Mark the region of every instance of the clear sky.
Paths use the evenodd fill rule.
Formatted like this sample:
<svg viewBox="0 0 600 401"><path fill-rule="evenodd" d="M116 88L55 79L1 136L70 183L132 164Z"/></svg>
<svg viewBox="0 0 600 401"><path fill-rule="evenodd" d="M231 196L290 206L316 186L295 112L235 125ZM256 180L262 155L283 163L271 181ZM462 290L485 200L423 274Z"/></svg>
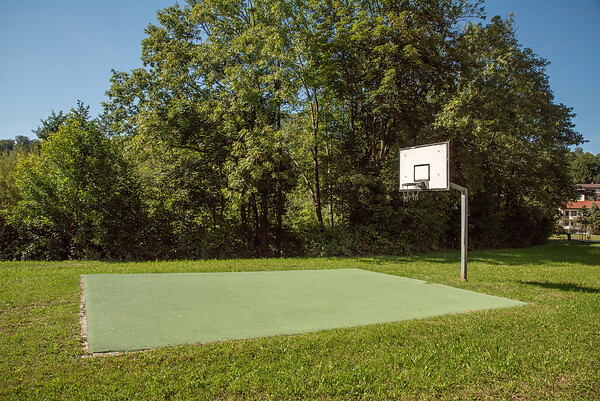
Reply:
<svg viewBox="0 0 600 401"><path fill-rule="evenodd" d="M95 116L102 112L101 102L108 99L104 94L110 87L111 70L128 71L141 66L141 41L145 36L144 30L149 23L156 23L156 11L174 4L174 0L0 0L0 139L11 139L18 135L36 137L31 131L40 125L40 120L49 116L52 110L68 112L80 100L90 107L91 114Z"/></svg>
<svg viewBox="0 0 600 401"><path fill-rule="evenodd" d="M175 0L53 0L0 0L1 9L0 20L0 139L11 139L18 135L35 136L31 132L53 111L68 111L79 100L90 106L92 115L101 113L101 102L106 100L104 93L110 86L111 69L127 71L141 66L141 43L147 23L155 22L155 11L174 4ZM574 108L576 129L590 142L583 145L584 151L600 154L600 0L485 0L488 20L495 15L506 17L514 11L518 38L522 44L552 63L547 70L556 101Z"/></svg>

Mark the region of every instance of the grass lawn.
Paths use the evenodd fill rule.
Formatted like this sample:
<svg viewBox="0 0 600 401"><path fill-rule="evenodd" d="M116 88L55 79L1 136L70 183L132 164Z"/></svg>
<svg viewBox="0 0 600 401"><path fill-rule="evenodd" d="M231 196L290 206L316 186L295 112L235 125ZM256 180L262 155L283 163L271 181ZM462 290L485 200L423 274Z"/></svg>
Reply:
<svg viewBox="0 0 600 401"><path fill-rule="evenodd" d="M581 241L600 241L600 235L596 235L596 234L589 236L589 239L587 234L572 234L572 240ZM559 235L555 235L554 234L553 239L567 240L567 234L561 234Z"/></svg>
<svg viewBox="0 0 600 401"><path fill-rule="evenodd" d="M5 399L326 399L600 399L600 245L552 240L548 245L525 249L470 252L469 282L460 282L459 252L450 252L409 257L202 261L196 262L104 263L100 262L0 263L0 398ZM450 315L427 319L332 330L304 334L157 349L150 351L91 357L83 351L79 327L80 275L98 273L215 272L353 268L404 276L528 302L529 306Z"/></svg>

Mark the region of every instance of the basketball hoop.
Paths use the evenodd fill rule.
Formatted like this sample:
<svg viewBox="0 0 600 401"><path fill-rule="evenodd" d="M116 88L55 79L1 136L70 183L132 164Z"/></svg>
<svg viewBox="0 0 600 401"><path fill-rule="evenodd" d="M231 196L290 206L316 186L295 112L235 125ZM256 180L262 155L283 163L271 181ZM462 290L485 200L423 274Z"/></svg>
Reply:
<svg viewBox="0 0 600 401"><path fill-rule="evenodd" d="M405 203L411 200L418 200L419 192L423 190L428 191L447 191L451 188L461 191L461 279L467 281L468 220L468 192L467 188L460 186L449 181L449 142L438 143L399 149L399 190L403 195L403 199Z"/></svg>
<svg viewBox="0 0 600 401"><path fill-rule="evenodd" d="M448 178L448 142L442 142L433 144L404 148L399 150L399 189L402 193L404 202L411 200L418 200L420 191L446 191L449 189Z"/></svg>
<svg viewBox="0 0 600 401"><path fill-rule="evenodd" d="M403 195L403 200L405 203L411 200L418 200L419 194L420 191L427 188L427 181L421 181L417 182L404 183L402 184L403 188L401 191Z"/></svg>

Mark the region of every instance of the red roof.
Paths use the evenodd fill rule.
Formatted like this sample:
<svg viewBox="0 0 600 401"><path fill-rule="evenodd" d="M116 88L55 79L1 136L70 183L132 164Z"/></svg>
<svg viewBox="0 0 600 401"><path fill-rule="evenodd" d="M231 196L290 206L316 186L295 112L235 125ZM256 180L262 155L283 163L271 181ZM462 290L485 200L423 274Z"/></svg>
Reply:
<svg viewBox="0 0 600 401"><path fill-rule="evenodd" d="M590 209L594 203L599 207L600 207L600 201L574 201L572 202L568 202L566 206L566 209L580 209L584 207L584 206L588 209Z"/></svg>

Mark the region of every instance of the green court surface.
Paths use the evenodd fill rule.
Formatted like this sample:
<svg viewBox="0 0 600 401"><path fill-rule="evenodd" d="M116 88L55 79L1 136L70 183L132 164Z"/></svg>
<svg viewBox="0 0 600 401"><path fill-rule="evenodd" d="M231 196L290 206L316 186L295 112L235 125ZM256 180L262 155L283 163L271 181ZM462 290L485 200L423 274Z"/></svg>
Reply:
<svg viewBox="0 0 600 401"><path fill-rule="evenodd" d="M486 309L510 307L525 304L517 301L402 277L355 269L309 270L266 272L138 274L95 274L83 276L88 345L91 352L129 351L175 345L261 337L414 319Z"/></svg>

